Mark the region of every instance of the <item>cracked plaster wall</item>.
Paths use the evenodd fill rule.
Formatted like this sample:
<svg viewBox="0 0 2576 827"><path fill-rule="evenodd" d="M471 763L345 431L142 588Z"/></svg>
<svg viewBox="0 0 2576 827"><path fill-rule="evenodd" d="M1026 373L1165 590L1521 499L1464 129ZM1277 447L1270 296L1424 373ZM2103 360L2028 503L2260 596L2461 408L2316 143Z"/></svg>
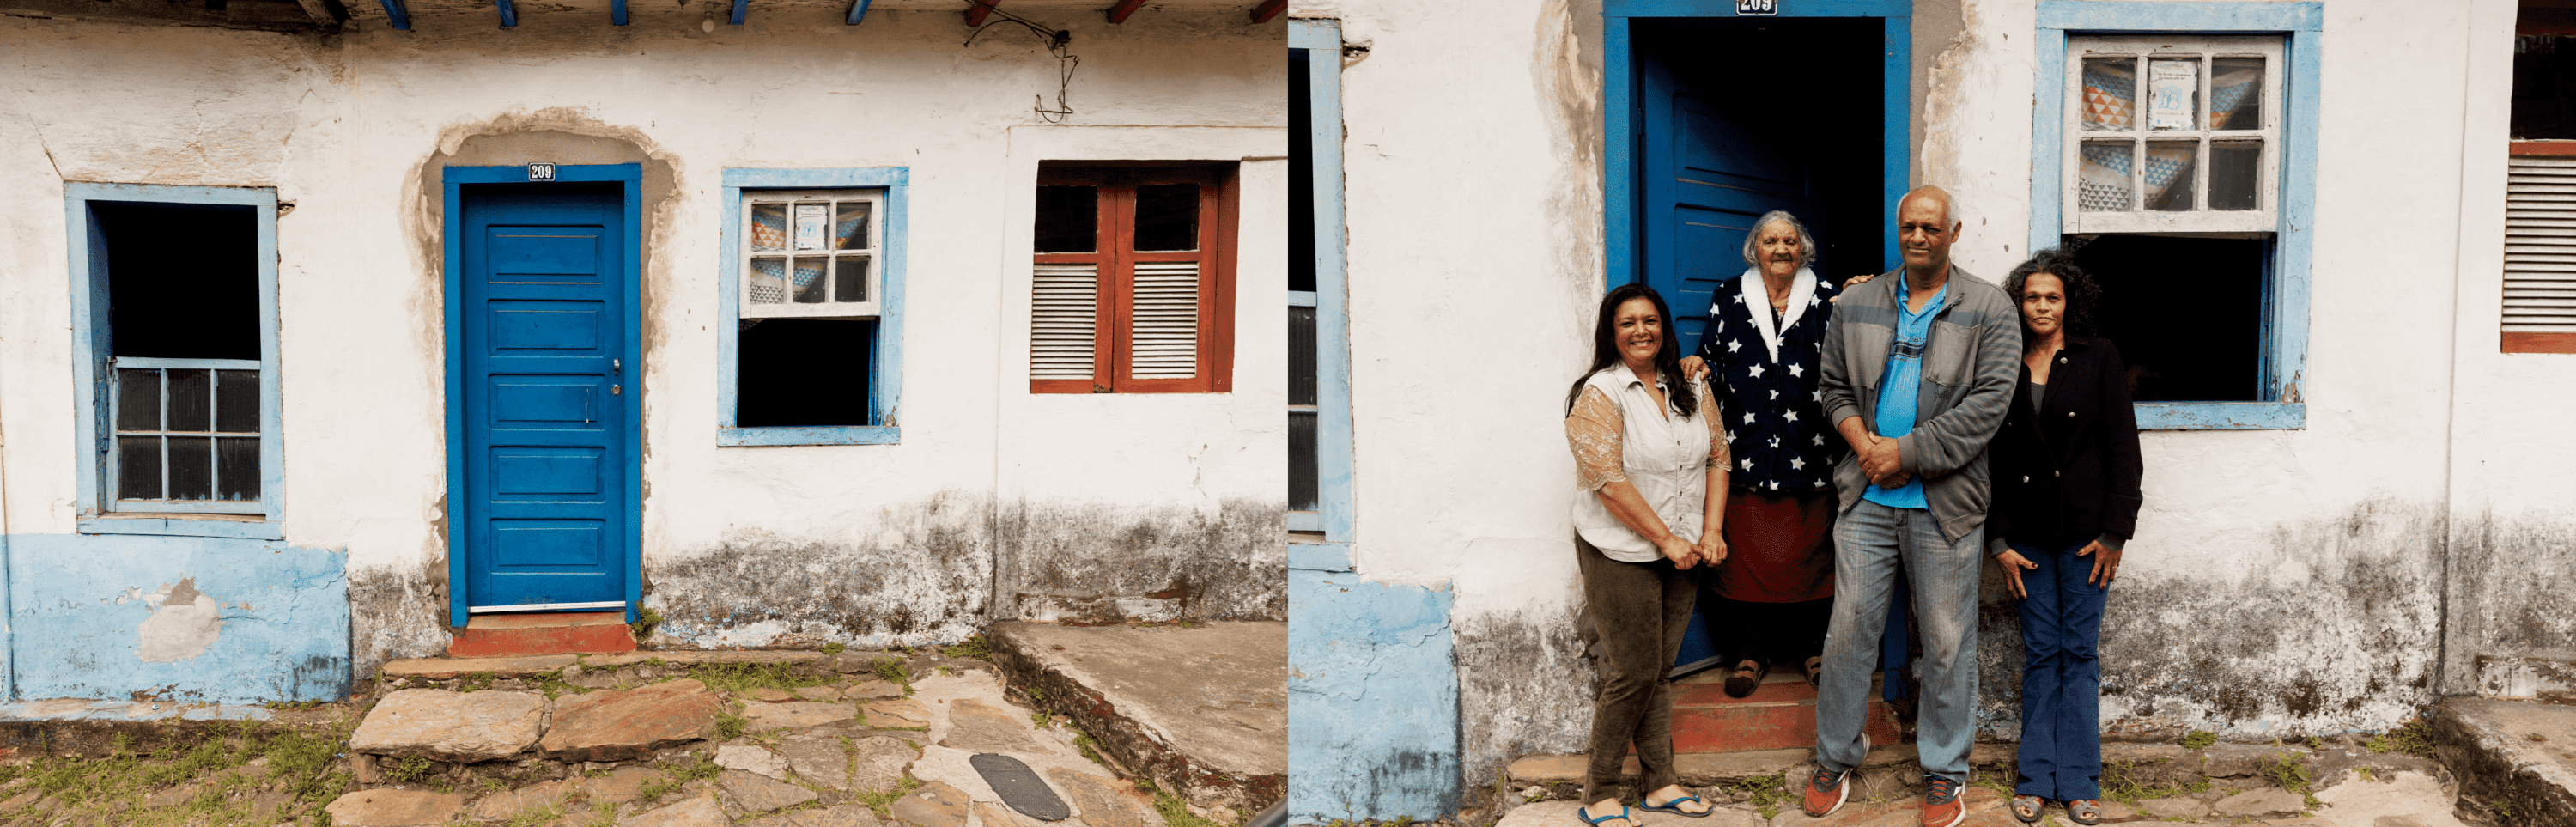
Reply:
<svg viewBox="0 0 2576 827"><path fill-rule="evenodd" d="M2240 739L2389 727L2438 695L2474 683L2478 652L2576 653L2576 619L2549 586L2567 581L2576 524L2565 505L2576 439L2534 418L2576 404L2568 356L2495 353L2503 193L2503 116L2510 64L2511 3L2432 7L2386 0L2326 0L2315 242L2300 430L2151 432L2145 436L2147 510L2106 623L2106 720L2140 737L2196 727ZM1457 783L1472 791L1517 755L1580 750L1588 720L1589 668L1570 627L1579 612L1565 513L1571 469L1560 426L1565 385L1580 368L1600 282L1599 5L1575 0L1472 4L1318 0L1294 13L1342 20L1348 50L1343 61L1358 477L1357 577L1451 590L1463 738ZM1946 0L1916 5L1914 176L1953 189L1968 225L1953 258L1969 271L1999 277L2028 255L2034 10L2031 3ZM2018 628L1989 582L1980 649L1984 726L1998 736L2017 730ZM1426 371L1412 354L1476 353L1473 371ZM1476 203L1476 221L1458 222L1436 203Z"/></svg>
<svg viewBox="0 0 2576 827"><path fill-rule="evenodd" d="M428 17L410 34L362 21L335 35L283 34L0 15L0 226L22 242L0 249L0 277L16 299L0 311L0 417L7 531L70 534L75 518L69 357L63 180L272 187L296 209L278 221L287 544L345 553L348 650L358 668L441 650L449 598L437 165L640 162L646 164L644 521L647 603L672 616L667 641L741 645L958 640L1002 612L1002 564L1024 547L1099 558L1014 565L1011 574L1102 594L1190 581L1194 617L1277 617L1285 605L1279 580L1240 576L1277 559L1284 393L1284 66L1275 57L1285 25L1245 26L1237 9L1163 9L1112 27L1087 8L1025 11L1074 32L1070 123L1044 127L1029 107L1036 94L1053 101L1059 66L1027 32L998 28L970 47L954 13L885 9L854 28L818 4L755 14L752 25L700 30L700 9L638 10L636 26L612 28L595 16L532 12L509 32L468 16ZM718 173L722 168L908 166L913 187L902 440L899 445L727 448L715 446ZM1029 398L1025 386L1026 232L1036 161L1058 157L1242 160L1233 393ZM1119 136L1136 155L1046 154L1075 143L1055 134ZM1133 560L1093 530L1156 540ZM1016 215L1017 230L994 231L996 215Z"/></svg>

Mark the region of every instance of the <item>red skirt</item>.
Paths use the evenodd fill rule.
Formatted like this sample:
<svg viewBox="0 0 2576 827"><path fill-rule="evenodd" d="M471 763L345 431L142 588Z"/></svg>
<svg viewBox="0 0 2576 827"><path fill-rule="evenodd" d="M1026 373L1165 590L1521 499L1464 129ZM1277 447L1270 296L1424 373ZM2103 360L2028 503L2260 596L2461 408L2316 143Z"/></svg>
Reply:
<svg viewBox="0 0 2576 827"><path fill-rule="evenodd" d="M1834 564L1832 526L1838 501L1834 491L1779 494L1733 491L1728 498L1723 538L1729 546L1728 559L1717 567L1711 586L1719 596L1738 601L1765 603L1801 602L1833 596Z"/></svg>

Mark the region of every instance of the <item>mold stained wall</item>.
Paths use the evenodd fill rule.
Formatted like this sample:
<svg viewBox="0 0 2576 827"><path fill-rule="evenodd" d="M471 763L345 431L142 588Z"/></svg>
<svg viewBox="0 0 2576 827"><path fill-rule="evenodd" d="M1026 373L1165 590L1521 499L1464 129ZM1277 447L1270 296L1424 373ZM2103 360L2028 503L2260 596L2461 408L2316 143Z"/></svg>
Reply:
<svg viewBox="0 0 2576 827"><path fill-rule="evenodd" d="M2576 661L2576 610L2559 594L2576 573L2576 521L2566 494L2576 477L2564 460L2576 454L2576 435L2538 423L2564 420L2559 413L2576 406L2576 354L2501 354L2499 340L2502 265L2506 167L2509 104L2515 3L2482 0L2464 5L2467 82L2459 93L2468 115L2460 158L2456 302L2453 338L2455 377L2452 411L2450 541L2452 570L2443 687L2446 692L2492 691L2504 677L2478 663L2480 657Z"/></svg>
<svg viewBox="0 0 2576 827"><path fill-rule="evenodd" d="M1235 10L1153 12L1112 27L1085 9L1030 12L1074 32L1071 131L1110 125L1192 134L1138 148L1244 162L1233 394L1025 398L1027 221L1036 157L1012 154L1014 128L1038 124L1031 102L1058 90L1057 61L1027 32L999 28L968 48L954 12L877 11L855 29L822 7L755 15L750 25L700 31L701 15L637 11L632 27L611 28L595 15L524 14L519 29L496 32L487 16L426 17L408 34L363 21L330 38L0 16L0 51L10 55L0 121L6 141L0 221L19 242L0 255L15 301L0 311L0 403L10 533L72 534L73 470L62 180L271 187L300 208L279 221L288 548L327 550L346 572L356 669L443 648L448 585L438 189L423 165L559 159L504 157L566 147L589 162L642 160L651 171L645 213L645 556L647 603L666 614L665 642L678 644L915 643L961 639L1013 607L996 603L996 577L1013 556L1041 551L1082 561L1058 578L1063 588L1155 592L1186 581L1197 617L1280 617L1285 586L1244 574L1278 558L1284 357L1278 214L1284 151L1284 23L1246 27ZM715 443L721 169L908 166L911 195L900 445L719 448ZM103 583L32 574L30 551L18 552L21 613L50 600L91 602L204 574L118 541L86 540L91 556L131 562ZM199 586L217 599L265 607L271 599ZM1122 541L1158 541L1156 553L1120 559ZM241 544L183 541L208 553Z"/></svg>
<svg viewBox="0 0 2576 827"><path fill-rule="evenodd" d="M2493 356L2500 208L2502 183L2501 160L2464 159L2463 146L2501 145L2501 91L2458 105L2471 46L2468 10L2375 0L2327 0L2308 355L2297 383L2308 410L2304 429L2147 433L2147 508L2105 630L2105 725L2142 735L2202 728L2245 739L2390 727L2436 696L2444 642L2445 547L2473 535L2493 548L2481 582L2452 581L2453 620L2465 589L2477 589L2492 646L2566 649L2571 622L2542 588L2563 561L2508 565L2566 545L2561 434L2530 433L2531 417L2567 404L2555 356ZM1592 677L1574 629L1581 606L1567 537L1570 461L1560 429L1564 387L1581 368L1601 281L1598 5L1556 0L1466 4L1317 1L1294 13L1343 21L1347 168L1358 480L1357 574L1372 581L1453 590L1463 783L1471 790L1512 757L1582 750ZM1917 180L1951 187L1968 226L1953 255L1965 269L1997 279L2028 255L2035 14L2030 3L1961 1L1918 12ZM1981 636L1982 720L1994 736L2017 732L2019 631L1998 583L1987 583ZM2510 11L2479 8L2482 50L2509 49ZM1421 368L1458 353L1475 354L1473 372ZM2476 383L2453 384L2455 339L2463 375L2483 371ZM2495 88L2510 65L2477 63ZM1478 204L1472 221L1443 204Z"/></svg>

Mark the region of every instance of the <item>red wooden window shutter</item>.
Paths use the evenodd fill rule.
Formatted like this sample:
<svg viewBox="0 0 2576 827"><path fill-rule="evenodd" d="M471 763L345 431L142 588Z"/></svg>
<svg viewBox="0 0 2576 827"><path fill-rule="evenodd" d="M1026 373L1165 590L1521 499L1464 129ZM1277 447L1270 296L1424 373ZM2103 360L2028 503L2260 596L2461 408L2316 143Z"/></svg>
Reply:
<svg viewBox="0 0 2576 827"><path fill-rule="evenodd" d="M1238 205L1233 164L1049 165L1040 171L1032 282L1030 389L1032 393L1198 393L1231 391L1234 251Z"/></svg>

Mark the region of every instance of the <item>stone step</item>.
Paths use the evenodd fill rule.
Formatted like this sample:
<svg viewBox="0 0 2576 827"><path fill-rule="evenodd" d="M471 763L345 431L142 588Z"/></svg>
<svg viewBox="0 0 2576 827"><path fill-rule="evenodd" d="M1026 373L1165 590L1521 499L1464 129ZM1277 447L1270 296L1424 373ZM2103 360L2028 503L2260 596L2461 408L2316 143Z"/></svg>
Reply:
<svg viewBox="0 0 2576 827"><path fill-rule="evenodd" d="M1216 622L1187 626L1116 626L1072 627L1020 622L997 623L985 634L995 658L1012 687L1026 694L1039 711L1064 717L1095 741L1099 752L1128 773L1145 778L1199 806L1253 814L1285 798L1287 765L1287 624L1275 622Z"/></svg>
<svg viewBox="0 0 2576 827"><path fill-rule="evenodd" d="M1815 743L1815 690L1793 669L1776 666L1750 696L1738 699L1726 696L1723 690L1724 670L1707 670L1675 681L1673 724L1675 750L1681 753L1723 753L1781 749L1812 748ZM1870 690L1865 730L1874 744L1894 744L1901 740L1896 720L1881 697L1875 678Z"/></svg>
<svg viewBox="0 0 2576 827"><path fill-rule="evenodd" d="M605 654L636 651L637 644L620 611L490 614L474 615L465 628L454 631L447 655L456 658L508 658L579 653Z"/></svg>
<svg viewBox="0 0 2576 827"><path fill-rule="evenodd" d="M2491 817L2510 812L2509 824L2537 827L2576 827L2576 707L2550 703L2462 697L2445 700L2428 716L2441 760L2459 780L2463 808L2486 807Z"/></svg>

